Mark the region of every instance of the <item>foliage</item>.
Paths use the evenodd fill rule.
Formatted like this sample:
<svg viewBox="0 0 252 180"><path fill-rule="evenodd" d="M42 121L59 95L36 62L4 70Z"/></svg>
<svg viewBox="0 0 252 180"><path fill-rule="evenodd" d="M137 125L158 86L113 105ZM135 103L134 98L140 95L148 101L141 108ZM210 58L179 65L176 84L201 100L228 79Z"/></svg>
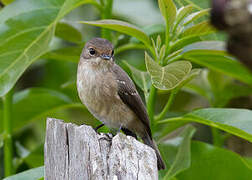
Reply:
<svg viewBox="0 0 252 180"><path fill-rule="evenodd" d="M168 169L158 172L161 179L251 179L252 174L251 166L243 154L236 154L225 148L231 135L235 135L248 142L252 142L252 119L251 103L245 106L239 98L246 98L251 97L252 87L252 73L236 59L225 51L223 37L209 23L209 6L207 2L196 0L158 0L157 7L161 12L157 12L155 8L151 9L153 17L147 18L140 15L145 9L140 6L153 7L150 1L137 1L133 3L141 3L136 12L127 14L151 21L148 25L140 24L118 13L113 6L123 11L133 8L131 2L120 0L60 0L54 1L22 0L6 1L5 6L0 11L0 93L2 99L0 103L0 157L2 148L6 162L0 161L0 172L5 171L5 176L17 174L4 179L32 179L43 178L43 145L45 129L45 121L48 116L72 121L78 124L85 123L94 126L99 124L79 101L75 85L77 65L82 48L86 41L93 37L98 36L111 40L115 46L115 61L124 68L134 81L146 104L151 121L153 136L159 143L159 147ZM205 132L199 135L203 128L198 124L202 124L211 129L212 134ZM198 126L187 125L192 122ZM104 133L109 130L103 127ZM202 141L192 140L193 137ZM0 178L5 177L0 173Z"/></svg>

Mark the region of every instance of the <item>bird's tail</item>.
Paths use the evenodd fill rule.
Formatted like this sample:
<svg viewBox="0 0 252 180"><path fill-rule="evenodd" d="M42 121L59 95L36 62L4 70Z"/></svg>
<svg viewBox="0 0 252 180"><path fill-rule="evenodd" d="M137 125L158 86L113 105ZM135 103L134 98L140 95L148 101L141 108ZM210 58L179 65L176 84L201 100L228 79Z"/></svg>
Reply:
<svg viewBox="0 0 252 180"><path fill-rule="evenodd" d="M144 143L145 144L153 148L155 151L157 158L157 162L158 170L165 169L165 167L166 169L165 164L163 160L156 144L152 138L147 134L146 136L142 138Z"/></svg>

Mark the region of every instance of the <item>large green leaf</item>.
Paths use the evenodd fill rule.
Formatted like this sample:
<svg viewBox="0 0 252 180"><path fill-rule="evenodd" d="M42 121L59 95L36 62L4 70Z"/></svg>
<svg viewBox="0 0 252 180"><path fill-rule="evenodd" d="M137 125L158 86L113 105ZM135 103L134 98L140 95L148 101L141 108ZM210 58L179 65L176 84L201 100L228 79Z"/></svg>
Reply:
<svg viewBox="0 0 252 180"><path fill-rule="evenodd" d="M117 20L107 19L107 20L89 21L80 21L80 23L92 25L100 27L105 28L123 33L124 33L131 36L135 37L141 41L146 45L150 45L150 40L149 38L142 30L135 26L126 22Z"/></svg>
<svg viewBox="0 0 252 180"><path fill-rule="evenodd" d="M60 0L54 1L46 0L42 1L34 0L17 0L4 8L0 12L0 82L0 96L5 95L14 85L18 79L30 64L36 60L48 50L48 46L54 33L57 22L69 12L78 6L93 1L91 0Z"/></svg>
<svg viewBox="0 0 252 180"><path fill-rule="evenodd" d="M189 125L185 127L185 128L177 137L170 139L166 140L165 142L160 145L160 149L166 162L169 169L168 170L164 178L165 179L170 179L177 175L177 174L190 167L191 161L191 146L190 148L191 143L191 139L195 131L195 127Z"/></svg>
<svg viewBox="0 0 252 180"><path fill-rule="evenodd" d="M82 47L78 46L71 46L69 47L65 47L53 50L48 52L44 55L43 54L42 58L47 59L51 59L63 61L68 61L78 63L82 49Z"/></svg>
<svg viewBox="0 0 252 180"><path fill-rule="evenodd" d="M194 49L196 50L191 50L186 52L183 54L183 58L190 61L195 63L209 68L210 69L223 73L239 80L248 84L252 85L252 75L250 71L244 66L240 63L232 58L227 53L223 51L211 50L202 50L200 49L198 50Z"/></svg>
<svg viewBox="0 0 252 180"><path fill-rule="evenodd" d="M179 174L176 178L179 180L203 180L201 179L208 180L247 180L252 179L252 170L245 161L242 157L235 153L222 148L219 148L205 143L199 142L194 141L191 146L191 153L192 151L191 160L192 162L191 167Z"/></svg>
<svg viewBox="0 0 252 180"><path fill-rule="evenodd" d="M165 20L167 28L171 29L176 18L177 14L177 10L175 5L173 1L174 0L158 0L159 8Z"/></svg>
<svg viewBox="0 0 252 180"><path fill-rule="evenodd" d="M38 117L52 110L60 107L65 106L72 102L67 96L59 92L47 89L37 88L31 88L14 94L13 103L13 116L12 114L13 122L13 130L16 131L24 127ZM0 129L1 133L2 129Z"/></svg>
<svg viewBox="0 0 252 180"><path fill-rule="evenodd" d="M12 176L10 176L6 178L3 179L6 180L36 180L41 178L44 177L44 166L40 166L42 167L35 168L19 173Z"/></svg>
<svg viewBox="0 0 252 180"><path fill-rule="evenodd" d="M146 53L145 54L145 60L147 69L151 76L151 79L154 86L159 89L164 90L170 90L178 86L190 72L192 67L191 63L187 61L178 61L167 65L163 67L159 65Z"/></svg>
<svg viewBox="0 0 252 180"><path fill-rule="evenodd" d="M77 43L77 44L81 42L82 40L82 36L80 32L74 27L69 24L62 22L61 22L57 23L57 24L55 32L55 36L56 36L70 42Z"/></svg>
<svg viewBox="0 0 252 180"><path fill-rule="evenodd" d="M252 111L250 110L244 109L240 109L218 108L205 108L207 109L202 109L194 111L191 112L181 117L172 118L165 120L159 122L162 123L173 122L178 121L195 122L203 124L214 127L235 135L252 142Z"/></svg>

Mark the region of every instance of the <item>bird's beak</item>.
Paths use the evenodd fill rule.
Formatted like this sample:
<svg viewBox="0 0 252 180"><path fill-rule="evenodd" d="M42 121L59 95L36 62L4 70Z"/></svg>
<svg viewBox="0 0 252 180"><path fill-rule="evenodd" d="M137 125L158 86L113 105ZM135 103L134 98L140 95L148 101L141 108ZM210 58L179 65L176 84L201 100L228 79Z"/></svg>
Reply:
<svg viewBox="0 0 252 180"><path fill-rule="evenodd" d="M111 56L109 55L103 54L102 53L101 58L105 60L110 60L111 58Z"/></svg>

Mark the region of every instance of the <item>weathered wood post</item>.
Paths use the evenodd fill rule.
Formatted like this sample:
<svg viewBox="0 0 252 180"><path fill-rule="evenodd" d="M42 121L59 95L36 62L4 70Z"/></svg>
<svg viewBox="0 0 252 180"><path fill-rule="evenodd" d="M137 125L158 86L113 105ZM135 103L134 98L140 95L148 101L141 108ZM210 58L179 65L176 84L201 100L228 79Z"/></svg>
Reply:
<svg viewBox="0 0 252 180"><path fill-rule="evenodd" d="M116 135L112 140L103 134L97 134L92 127L84 125L79 126L69 123L65 123L60 120L48 118L47 123L45 146L45 180L111 180L158 180L158 173L156 161L156 156L154 150L131 137L120 134Z"/></svg>

